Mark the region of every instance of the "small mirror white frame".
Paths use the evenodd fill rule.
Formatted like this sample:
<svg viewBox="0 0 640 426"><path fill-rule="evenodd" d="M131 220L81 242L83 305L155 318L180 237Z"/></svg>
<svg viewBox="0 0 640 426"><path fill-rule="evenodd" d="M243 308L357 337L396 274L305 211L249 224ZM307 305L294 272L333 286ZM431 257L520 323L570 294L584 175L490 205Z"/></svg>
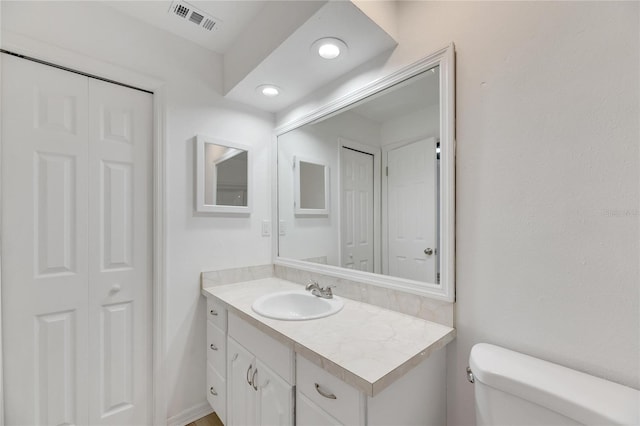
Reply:
<svg viewBox="0 0 640 426"><path fill-rule="evenodd" d="M294 191L295 195L294 208L294 212L296 216L324 216L329 215L330 208L329 204L330 200L329 187L330 171L328 166L317 161L298 157L294 157Z"/></svg>
<svg viewBox="0 0 640 426"><path fill-rule="evenodd" d="M196 135L196 186L195 190L196 212L207 213L251 214L252 181L252 153L248 146L221 140L204 135ZM237 194L235 198L240 200L237 204L228 202L217 203L217 186L214 176L217 172L217 165L236 156L246 154L246 174L239 177L240 181L246 181L246 185L236 190ZM207 156L213 146L225 152L214 161ZM216 164L207 164L212 162Z"/></svg>

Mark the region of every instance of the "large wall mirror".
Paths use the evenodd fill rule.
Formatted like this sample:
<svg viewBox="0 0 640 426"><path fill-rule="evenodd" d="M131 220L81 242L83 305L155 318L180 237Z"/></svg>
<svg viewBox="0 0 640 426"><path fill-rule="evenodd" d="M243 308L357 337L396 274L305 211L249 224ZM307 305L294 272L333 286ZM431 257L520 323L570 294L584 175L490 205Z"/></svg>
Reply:
<svg viewBox="0 0 640 426"><path fill-rule="evenodd" d="M236 213L248 214L251 210L250 193L251 187L251 154L249 148L243 145L227 141L222 141L203 135L197 135L196 140L196 211L203 213Z"/></svg>
<svg viewBox="0 0 640 426"><path fill-rule="evenodd" d="M400 71L330 105L298 121L282 127L276 132L278 233L275 262L339 277L426 294L442 300L454 301L454 61L452 45ZM315 201L327 197L327 202L314 201L327 207L324 215L298 215L296 205L302 195ZM296 183L299 178L299 158L318 166L306 177L315 181L302 188ZM300 195L304 189L313 193Z"/></svg>

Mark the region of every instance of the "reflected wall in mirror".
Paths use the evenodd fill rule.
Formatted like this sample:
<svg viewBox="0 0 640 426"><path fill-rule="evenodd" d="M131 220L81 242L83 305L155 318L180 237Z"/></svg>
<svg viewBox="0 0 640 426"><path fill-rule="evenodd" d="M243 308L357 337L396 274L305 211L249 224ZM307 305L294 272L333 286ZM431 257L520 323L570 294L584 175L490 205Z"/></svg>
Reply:
<svg viewBox="0 0 640 426"><path fill-rule="evenodd" d="M276 262L294 266L304 265L331 275L356 279L433 294L442 299L453 300L453 134L452 46L414 68L413 73L332 113L279 133L277 143L278 216L280 227ZM291 208L295 196L292 175L296 158L314 158L316 163L325 164L330 176L327 180L328 212L326 217L299 217Z"/></svg>
<svg viewBox="0 0 640 426"><path fill-rule="evenodd" d="M250 178L251 174L250 153L248 147L227 141L221 141L199 134L196 139L196 211L214 213L250 213Z"/></svg>

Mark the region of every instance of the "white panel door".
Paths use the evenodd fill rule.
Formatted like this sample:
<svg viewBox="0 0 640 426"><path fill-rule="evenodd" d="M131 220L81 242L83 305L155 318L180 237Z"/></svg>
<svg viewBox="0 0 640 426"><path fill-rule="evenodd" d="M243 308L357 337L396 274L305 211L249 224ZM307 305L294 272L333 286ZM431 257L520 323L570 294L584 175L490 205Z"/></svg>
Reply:
<svg viewBox="0 0 640 426"><path fill-rule="evenodd" d="M341 266L368 272L374 272L374 232L373 228L374 198L374 156L342 146L341 154Z"/></svg>
<svg viewBox="0 0 640 426"><path fill-rule="evenodd" d="M151 122L151 96L4 54L2 74L2 194L2 281L5 412L7 424L147 424L149 418L150 366L150 249L149 218ZM115 147L115 142L132 146L126 149Z"/></svg>
<svg viewBox="0 0 640 426"><path fill-rule="evenodd" d="M435 181L436 165L435 138L429 138L401 146L388 152L387 161L388 170L387 185L388 263L388 275L404 278L435 283L436 261L436 192ZM433 254L426 254L427 249L434 250Z"/></svg>
<svg viewBox="0 0 640 426"><path fill-rule="evenodd" d="M90 424L117 425L144 424L150 415L151 375L151 280L150 243L151 227L150 212L151 176L150 169L152 130L152 98L149 94L89 78L89 254L89 304L90 348L89 355L90 375Z"/></svg>
<svg viewBox="0 0 640 426"><path fill-rule="evenodd" d="M5 418L7 424L41 425L88 424L88 237L88 210L87 78L3 54L2 66L2 312L4 364Z"/></svg>

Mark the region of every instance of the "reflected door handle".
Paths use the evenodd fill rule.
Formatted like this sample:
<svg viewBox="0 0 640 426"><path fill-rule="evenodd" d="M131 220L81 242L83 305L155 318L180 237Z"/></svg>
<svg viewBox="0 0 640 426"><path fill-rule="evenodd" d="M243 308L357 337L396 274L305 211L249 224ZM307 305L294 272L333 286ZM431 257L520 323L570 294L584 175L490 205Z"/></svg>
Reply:
<svg viewBox="0 0 640 426"><path fill-rule="evenodd" d="M433 255L434 251L432 248L427 248L424 250L424 254L428 256L429 256Z"/></svg>

